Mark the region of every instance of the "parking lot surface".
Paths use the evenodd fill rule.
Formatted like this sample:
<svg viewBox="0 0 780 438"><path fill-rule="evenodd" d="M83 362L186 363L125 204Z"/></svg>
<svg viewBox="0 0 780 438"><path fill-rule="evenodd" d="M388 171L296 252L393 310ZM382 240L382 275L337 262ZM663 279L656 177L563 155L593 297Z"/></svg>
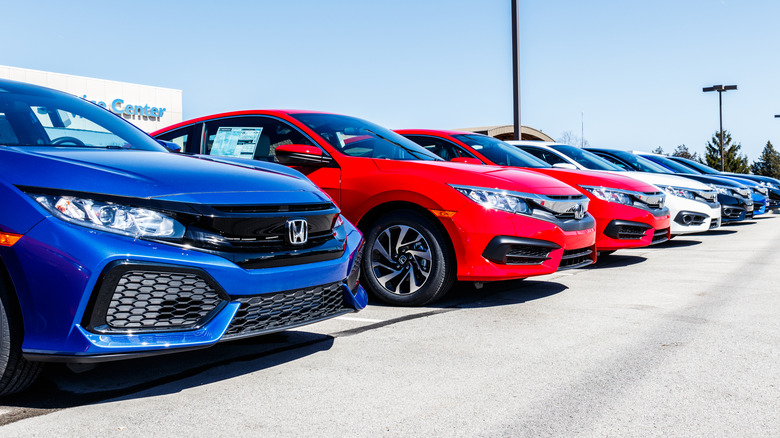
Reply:
<svg viewBox="0 0 780 438"><path fill-rule="evenodd" d="M0 436L336 436L780 436L780 268L780 218L773 213L757 219L694 236L681 236L656 247L619 251L593 266L526 280L487 284L481 289L461 284L444 301L424 308L392 308L373 303L364 311L284 333L220 345L205 350L71 369L61 365L50 366L37 384L26 393L0 401Z"/></svg>

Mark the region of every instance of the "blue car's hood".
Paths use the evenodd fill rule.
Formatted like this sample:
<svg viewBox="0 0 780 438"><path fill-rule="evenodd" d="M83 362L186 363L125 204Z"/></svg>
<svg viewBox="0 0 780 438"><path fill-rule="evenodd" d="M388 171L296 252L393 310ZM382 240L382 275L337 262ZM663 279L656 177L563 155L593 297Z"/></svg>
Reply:
<svg viewBox="0 0 780 438"><path fill-rule="evenodd" d="M150 199L154 198L174 201L229 205L244 204L282 204L329 202L328 198L300 173L280 165L254 161L220 162L204 157L149 151L45 147L2 147L0 151L0 177L12 185L76 191Z"/></svg>

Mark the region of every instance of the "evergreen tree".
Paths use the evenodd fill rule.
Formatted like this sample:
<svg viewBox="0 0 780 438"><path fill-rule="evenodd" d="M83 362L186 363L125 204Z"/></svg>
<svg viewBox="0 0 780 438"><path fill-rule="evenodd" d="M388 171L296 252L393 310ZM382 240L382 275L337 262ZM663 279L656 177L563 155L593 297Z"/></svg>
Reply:
<svg viewBox="0 0 780 438"><path fill-rule="evenodd" d="M732 144L732 139L731 135L728 131L724 131L723 135L724 165L723 171L727 172L744 173L748 173L750 169L747 156L740 154L741 144L739 143ZM706 145L705 164L717 170L721 170L720 147L720 141L719 132L717 131Z"/></svg>
<svg viewBox="0 0 780 438"><path fill-rule="evenodd" d="M662 147L660 146L657 147L657 148L651 151L654 154L665 155L665 154Z"/></svg>
<svg viewBox="0 0 780 438"><path fill-rule="evenodd" d="M770 141L768 141L761 155L757 161L755 161L751 167L752 172L757 175L761 175L776 178L780 178L780 154L774 148Z"/></svg>
<svg viewBox="0 0 780 438"><path fill-rule="evenodd" d="M683 145L678 145L672 154L672 156L685 158L687 159L705 164L699 155L695 152L691 153L685 144L681 144Z"/></svg>

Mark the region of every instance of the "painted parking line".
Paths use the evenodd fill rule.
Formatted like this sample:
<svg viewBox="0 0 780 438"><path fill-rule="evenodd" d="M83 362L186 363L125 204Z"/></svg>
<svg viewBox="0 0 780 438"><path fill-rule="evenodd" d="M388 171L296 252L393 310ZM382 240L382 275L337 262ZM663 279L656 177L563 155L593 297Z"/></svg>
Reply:
<svg viewBox="0 0 780 438"><path fill-rule="evenodd" d="M383 322L383 320L371 319L365 318L361 318L342 316L341 316L334 318L339 320L354 321L360 322L375 323Z"/></svg>

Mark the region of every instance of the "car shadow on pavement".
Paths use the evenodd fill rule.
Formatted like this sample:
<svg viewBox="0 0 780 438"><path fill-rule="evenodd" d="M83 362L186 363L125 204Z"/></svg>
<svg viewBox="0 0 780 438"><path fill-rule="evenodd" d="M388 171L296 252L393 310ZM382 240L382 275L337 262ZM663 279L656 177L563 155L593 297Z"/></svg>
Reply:
<svg viewBox="0 0 780 438"><path fill-rule="evenodd" d="M728 230L720 228L712 230L711 230L695 234L698 236L709 236L726 235L733 234L737 233L737 230Z"/></svg>
<svg viewBox="0 0 780 438"><path fill-rule="evenodd" d="M677 248L688 247L698 245L702 243L700 240L694 240L677 237L668 241L655 245L649 246L648 249L654 249Z"/></svg>
<svg viewBox="0 0 780 438"><path fill-rule="evenodd" d="M756 223L753 219L749 220L751 221L728 222L723 224L722 226L733 227L752 225Z"/></svg>
<svg viewBox="0 0 780 438"><path fill-rule="evenodd" d="M567 286L553 281L525 280L512 280L487 282L477 289L472 283L465 282L457 283L444 299L430 307L453 308L471 308L494 307L524 303L554 295L566 290Z"/></svg>
<svg viewBox="0 0 780 438"><path fill-rule="evenodd" d="M139 398L174 393L192 387L224 380L294 361L312 354L331 349L334 340L332 336L302 331L284 331L278 333L222 343L208 348L143 358L70 367L63 364L49 364L37 382L25 392L0 400L0 404L10 407L27 408L20 418L2 419L0 425L61 409L99 403L118 398Z"/></svg>
<svg viewBox="0 0 780 438"><path fill-rule="evenodd" d="M646 257L618 253L608 254L610 255L599 255L596 263L580 269L587 270L593 270L617 268L634 265L646 261ZM639 249L645 249L644 247Z"/></svg>

